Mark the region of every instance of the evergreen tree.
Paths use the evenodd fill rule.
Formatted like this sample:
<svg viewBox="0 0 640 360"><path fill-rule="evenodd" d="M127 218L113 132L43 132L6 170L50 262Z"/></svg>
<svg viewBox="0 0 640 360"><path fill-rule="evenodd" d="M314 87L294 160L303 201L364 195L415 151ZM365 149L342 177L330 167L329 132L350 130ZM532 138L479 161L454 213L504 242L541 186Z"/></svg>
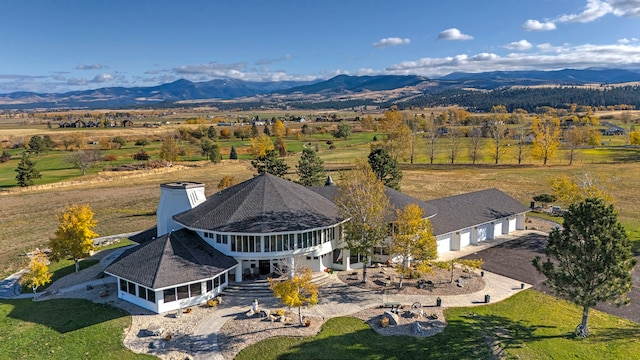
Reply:
<svg viewBox="0 0 640 360"><path fill-rule="evenodd" d="M257 137L259 134L259 130L255 122L254 122L251 128L251 136L253 137Z"/></svg>
<svg viewBox="0 0 640 360"><path fill-rule="evenodd" d="M38 155L45 150L45 143L43 139L43 138L38 135L33 135L35 136L32 136L28 143L29 151L36 154L36 156L40 156Z"/></svg>
<svg viewBox="0 0 640 360"><path fill-rule="evenodd" d="M36 162L32 161L30 157L27 152L23 152L22 157L15 171L17 172L16 179L19 186L22 187L30 186L34 184L34 179L42 178L40 172L35 168Z"/></svg>
<svg viewBox="0 0 640 360"><path fill-rule="evenodd" d="M299 183L305 186L320 186L324 183L326 175L323 165L323 161L312 148L304 148L300 159L297 166L297 171L296 171L300 178Z"/></svg>
<svg viewBox="0 0 640 360"><path fill-rule="evenodd" d="M222 154L221 156L219 144L215 143L213 143L210 148L209 151L209 158L212 162L216 164L220 163L222 159Z"/></svg>
<svg viewBox="0 0 640 360"><path fill-rule="evenodd" d="M607 205L602 198L588 198L581 202L570 205L568 212L564 216L563 230L555 229L550 233L545 251L546 258L544 262L539 256L532 261L536 269L547 277L547 283L558 296L565 298L583 307L582 321L576 328L576 335L580 337L589 336L588 323L589 309L601 302L613 301L618 305L630 302L626 295L632 288L631 273L637 262L633 255L630 242L623 227L618 221L617 213L612 205Z"/></svg>
<svg viewBox="0 0 640 360"><path fill-rule="evenodd" d="M212 140L215 140L217 137L217 133L214 126L209 126L207 132L207 137Z"/></svg>
<svg viewBox="0 0 640 360"><path fill-rule="evenodd" d="M278 152L280 156L281 157L285 157L287 154L286 145L281 136L277 137L275 144L274 142L274 147Z"/></svg>
<svg viewBox="0 0 640 360"><path fill-rule="evenodd" d="M258 174L267 173L272 174L276 176L282 177L286 174L290 167L284 163L284 160L279 158L276 150L272 149L271 150L267 150L265 156L260 156L255 159L251 161L252 166L257 169Z"/></svg>
<svg viewBox="0 0 640 360"><path fill-rule="evenodd" d="M229 159L232 160L237 160L238 158L237 152L234 146L232 146L230 152Z"/></svg>
<svg viewBox="0 0 640 360"><path fill-rule="evenodd" d="M392 157L386 149L382 148L377 148L370 153L368 157L368 161L377 178L383 182L387 186L400 191L400 182L402 178L402 173L399 169L398 161Z"/></svg>
<svg viewBox="0 0 640 360"><path fill-rule="evenodd" d="M265 124L264 129L263 131L264 135L269 136L271 136L271 133L268 126L266 125Z"/></svg>

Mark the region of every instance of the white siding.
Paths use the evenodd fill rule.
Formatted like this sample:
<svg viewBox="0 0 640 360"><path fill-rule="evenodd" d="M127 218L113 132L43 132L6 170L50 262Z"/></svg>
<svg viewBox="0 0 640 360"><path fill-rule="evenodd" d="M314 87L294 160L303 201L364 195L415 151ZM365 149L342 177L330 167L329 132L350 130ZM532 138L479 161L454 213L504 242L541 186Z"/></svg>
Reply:
<svg viewBox="0 0 640 360"><path fill-rule="evenodd" d="M451 236L450 234L442 238L438 239L437 240L437 250L438 254L442 254L450 251L451 247Z"/></svg>
<svg viewBox="0 0 640 360"><path fill-rule="evenodd" d="M516 226L517 222L516 218L512 218L514 219L509 219L508 229L508 233L510 233L514 231L516 231Z"/></svg>
<svg viewBox="0 0 640 360"><path fill-rule="evenodd" d="M494 223L493 234L493 238L496 238L502 235L502 231L503 225L501 221L497 221L499 222Z"/></svg>
<svg viewBox="0 0 640 360"><path fill-rule="evenodd" d="M471 237L471 229L466 229L460 232L460 247L461 249L465 247L470 245Z"/></svg>

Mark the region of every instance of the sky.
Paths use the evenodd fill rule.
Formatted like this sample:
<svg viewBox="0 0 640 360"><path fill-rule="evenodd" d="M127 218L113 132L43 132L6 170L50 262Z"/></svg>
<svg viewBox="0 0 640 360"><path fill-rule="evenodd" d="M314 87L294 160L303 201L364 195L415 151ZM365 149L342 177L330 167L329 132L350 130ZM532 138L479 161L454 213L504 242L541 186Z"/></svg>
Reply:
<svg viewBox="0 0 640 360"><path fill-rule="evenodd" d="M221 78L233 78L251 81L270 81L327 79L340 74L355 75L418 75L433 78L456 72L469 72L598 68L621 68L640 69L640 0L268 0L109 0L97 1L75 0L1 0L0 5L0 94L19 91L42 92L61 92L119 86L153 86L181 79L197 82Z"/></svg>

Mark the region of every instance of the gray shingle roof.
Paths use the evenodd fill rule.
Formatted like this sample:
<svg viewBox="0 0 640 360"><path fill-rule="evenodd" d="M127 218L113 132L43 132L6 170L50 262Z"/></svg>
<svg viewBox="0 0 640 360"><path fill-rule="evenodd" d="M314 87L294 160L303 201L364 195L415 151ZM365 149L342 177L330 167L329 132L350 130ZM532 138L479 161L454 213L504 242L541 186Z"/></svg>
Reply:
<svg viewBox="0 0 640 360"><path fill-rule="evenodd" d="M123 278L152 289L157 289L211 278L231 268L237 264L237 260L223 254L206 243L192 230L182 229L162 236L127 250L117 259L105 269L106 273Z"/></svg>
<svg viewBox="0 0 640 360"><path fill-rule="evenodd" d="M438 210L437 207L429 203L400 192L388 187L385 187L385 192L393 208L398 209L402 209L410 204L416 204L422 208L425 217L431 217L436 214ZM333 201L338 190L338 186L315 186L309 188L316 192L329 200ZM396 216L395 211L391 211L388 215L386 220L390 222L395 220Z"/></svg>
<svg viewBox="0 0 640 360"><path fill-rule="evenodd" d="M317 193L299 184L265 173L234 186L223 190L213 195L203 203L192 209L174 216L174 220L188 228L224 232L251 233L265 233L299 231L333 225L343 220L338 214L338 209L335 204Z"/></svg>
<svg viewBox="0 0 640 360"><path fill-rule="evenodd" d="M480 191L432 200L427 202L438 209L437 215L431 219L432 222L434 235L439 235L485 223L498 219L529 211L529 208L508 195L497 189L493 188Z"/></svg>

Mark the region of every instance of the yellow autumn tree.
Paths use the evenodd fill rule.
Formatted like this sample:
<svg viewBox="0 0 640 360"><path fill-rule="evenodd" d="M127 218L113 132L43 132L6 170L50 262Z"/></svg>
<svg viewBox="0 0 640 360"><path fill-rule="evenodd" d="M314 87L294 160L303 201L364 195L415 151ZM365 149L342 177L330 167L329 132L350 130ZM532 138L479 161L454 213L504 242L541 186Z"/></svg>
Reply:
<svg viewBox="0 0 640 360"><path fill-rule="evenodd" d="M48 270L48 260L45 254L39 251L33 253L31 256L30 263L27 272L21 277L20 282L21 284L32 288L35 296L38 287L43 286L51 282L51 274Z"/></svg>
<svg viewBox="0 0 640 360"><path fill-rule="evenodd" d="M302 306L311 306L318 303L318 286L312 282L312 268L305 267L301 269L291 277L284 280L269 278L268 280L270 289L274 292L274 296L280 299L281 303L291 307L298 307L299 322L301 326L303 320L301 310Z"/></svg>
<svg viewBox="0 0 640 360"><path fill-rule="evenodd" d="M65 210L58 218L59 223L54 237L50 239L49 244L51 251L51 257L53 261L57 261L69 258L73 258L76 272L79 271L79 260L89 255L94 249L93 239L99 235L92 230L97 225L97 221L94 218L94 213L88 204L81 205L72 205Z"/></svg>
<svg viewBox="0 0 640 360"><path fill-rule="evenodd" d="M286 133L286 128L283 123L280 119L278 119L273 123L272 127L272 131L271 133L273 136L280 137L284 136Z"/></svg>
<svg viewBox="0 0 640 360"><path fill-rule="evenodd" d="M407 271L410 261L415 262L420 272L430 272L431 268L428 263L437 257L437 245L436 240L433 234L430 220L424 218L424 211L416 204L409 204L403 210L397 209L397 218L393 226L394 231L391 242L390 251L391 256L400 260L399 266L401 275L397 288L402 288L404 275L407 275Z"/></svg>
<svg viewBox="0 0 640 360"><path fill-rule="evenodd" d="M556 177L551 180L551 188L558 201L567 205L580 203L589 198L599 198L603 199L608 203L613 203L613 199L605 190L599 178L585 171L584 173L572 179L568 176L563 174L563 175Z"/></svg>
<svg viewBox="0 0 640 360"><path fill-rule="evenodd" d="M270 137L264 134L262 134L257 136L250 139L250 151L255 158L264 157L267 151L275 149L274 145Z"/></svg>
<svg viewBox="0 0 640 360"><path fill-rule="evenodd" d="M387 133L387 138L384 142L384 146L394 159L400 158L404 159L409 157L411 147L406 145L412 143L412 132L411 130L404 120L402 112L398 111L396 106L392 106L389 110L385 111L384 116L380 121L380 126L383 131Z"/></svg>
<svg viewBox="0 0 640 360"><path fill-rule="evenodd" d="M238 181L235 177L227 175L222 178L217 186L218 190L222 190L235 185L239 182Z"/></svg>
<svg viewBox="0 0 640 360"><path fill-rule="evenodd" d="M535 137L532 139L533 145L532 155L536 158L543 160L543 164L547 165L547 161L555 155L560 145L560 138L561 134L560 121L557 117L547 117L543 118L533 117L532 131Z"/></svg>
<svg viewBox="0 0 640 360"><path fill-rule="evenodd" d="M632 145L640 145L640 130L634 130L636 131L631 131L629 134L629 143Z"/></svg>
<svg viewBox="0 0 640 360"><path fill-rule="evenodd" d="M353 171L342 173L335 198L335 202L338 207L340 216L349 220L345 225L344 239L351 255L358 255L363 266L363 284L367 279L367 266L374 247L378 246L387 235L388 220L386 218L390 208L390 203L385 191L385 186L372 169L367 161L360 159L355 164Z"/></svg>

